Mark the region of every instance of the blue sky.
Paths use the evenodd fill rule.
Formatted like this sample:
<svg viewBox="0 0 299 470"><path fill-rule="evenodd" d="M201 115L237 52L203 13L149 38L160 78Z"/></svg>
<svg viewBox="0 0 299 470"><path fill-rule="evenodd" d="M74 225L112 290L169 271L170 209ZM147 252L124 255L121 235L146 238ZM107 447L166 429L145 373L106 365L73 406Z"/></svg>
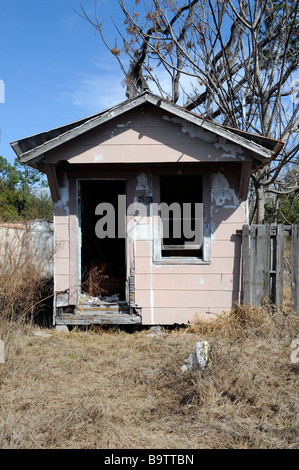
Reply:
<svg viewBox="0 0 299 470"><path fill-rule="evenodd" d="M100 111L125 99L125 90L121 84L123 78L119 65L106 48L90 24L78 16L74 9L80 11L80 2L92 17L94 10L94 0L15 0L8 2L1 1L0 36L0 52L1 56L0 79L4 82L5 92L4 103L0 102L0 128L1 132L0 155L13 162L15 155L9 143L15 140L57 127ZM104 19L104 33L113 43L116 33L111 21L112 14L116 22L122 18L119 11L117 0L98 0L97 14L99 18Z"/></svg>

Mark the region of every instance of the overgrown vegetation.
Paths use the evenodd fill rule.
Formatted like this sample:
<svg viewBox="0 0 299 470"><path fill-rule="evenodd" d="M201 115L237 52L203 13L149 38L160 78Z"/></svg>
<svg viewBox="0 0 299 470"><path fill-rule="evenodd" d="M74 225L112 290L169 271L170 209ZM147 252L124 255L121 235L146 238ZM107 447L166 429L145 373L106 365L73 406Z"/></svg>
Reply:
<svg viewBox="0 0 299 470"><path fill-rule="evenodd" d="M8 162L4 157L0 157L0 222L40 219L53 220L53 207L51 198L49 193L46 189L48 185L39 171L21 164L16 157L13 165Z"/></svg>
<svg viewBox="0 0 299 470"><path fill-rule="evenodd" d="M91 328L87 331L74 330L67 335L51 330L40 330L31 326L16 327L12 325L5 335L5 363L0 365L1 398L0 403L0 448L62 448L143 449L260 448L298 448L298 364L291 360L291 341L299 336L299 319L286 309L273 311L266 308L252 309L246 306L235 308L230 315L209 323L196 321L187 328L178 328L171 331L165 330L163 335L153 335L146 329L129 333L120 329ZM187 356L195 350L196 341L206 339L210 346L210 360L207 370L182 372L181 367ZM2 322L0 334L3 339L4 326Z"/></svg>
<svg viewBox="0 0 299 470"><path fill-rule="evenodd" d="M292 225L298 224L299 220L299 207L298 190L287 194L273 193L271 197L268 198L267 203L265 207L265 215L266 213L265 222L268 223L281 223L287 225ZM291 181L298 179L298 157L291 168L285 174L283 178L287 184L291 184Z"/></svg>
<svg viewBox="0 0 299 470"><path fill-rule="evenodd" d="M213 449L298 448L298 385L299 353L292 356L294 340L298 348L299 330L299 317L291 313L287 295L284 307L280 309L238 306L231 312L207 323L197 319L185 328L164 329L162 335L154 335L146 329L132 331L92 326L84 331L76 328L68 334L59 333L48 325L42 329L33 321L44 308L48 298L52 301L47 270L48 258L33 251L31 231L20 230L19 237L10 238L8 228L7 235L2 239L0 249L0 339L4 344L4 361L0 360L0 447L4 449L37 448L43 449L66 448L135 449ZM198 340L207 340L210 347L209 363L205 370L183 372L181 368L185 360L194 350ZM51 317L51 303L48 311Z"/></svg>
<svg viewBox="0 0 299 470"><path fill-rule="evenodd" d="M21 224L19 229L2 228L0 235L0 321L7 325L23 325L36 319L43 309L44 315L46 306L45 300L53 295L53 291L52 274L49 268L53 254L53 250L42 243L42 238L38 233L34 233L30 228Z"/></svg>

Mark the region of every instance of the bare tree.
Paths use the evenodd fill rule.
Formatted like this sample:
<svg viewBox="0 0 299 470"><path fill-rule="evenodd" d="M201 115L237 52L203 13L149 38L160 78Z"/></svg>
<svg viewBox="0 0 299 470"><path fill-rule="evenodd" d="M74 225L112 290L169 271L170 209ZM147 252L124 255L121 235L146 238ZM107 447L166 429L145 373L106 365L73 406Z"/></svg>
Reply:
<svg viewBox="0 0 299 470"><path fill-rule="evenodd" d="M225 125L241 129L285 142L284 149L278 158L252 174L252 186L254 190L254 201L253 214L257 223L264 222L266 198L269 192L278 194L299 192L298 172L287 172L296 176L292 182L284 177L287 166L292 164L298 153L298 102L292 98L296 91L292 86L292 80L298 67L299 49L297 39L299 30L298 13L299 0L153 0L144 4L137 0L130 12L123 0L117 0L124 16L124 29L119 25L115 25L121 45L110 46L106 41L102 25L95 10L94 20L89 17L82 6L81 16L88 20L99 32L104 43L119 62L125 77L127 98L145 89L154 87L163 96L184 107ZM162 83L163 70L169 78L167 89ZM126 68L124 59L129 59L130 65Z"/></svg>

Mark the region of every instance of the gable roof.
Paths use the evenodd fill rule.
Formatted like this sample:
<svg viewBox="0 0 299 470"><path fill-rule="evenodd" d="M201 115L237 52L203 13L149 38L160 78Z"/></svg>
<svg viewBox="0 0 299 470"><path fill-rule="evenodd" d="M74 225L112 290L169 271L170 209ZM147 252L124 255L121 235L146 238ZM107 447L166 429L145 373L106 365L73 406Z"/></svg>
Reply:
<svg viewBox="0 0 299 470"><path fill-rule="evenodd" d="M203 117L187 110L165 99L158 96L147 90L134 97L120 103L101 112L57 128L15 141L10 144L22 163L33 164L38 162L44 158L45 153L93 129L110 120L142 105L148 103L172 114L201 128L251 151L254 158L261 162L267 162L278 154L284 144L283 142L218 124Z"/></svg>

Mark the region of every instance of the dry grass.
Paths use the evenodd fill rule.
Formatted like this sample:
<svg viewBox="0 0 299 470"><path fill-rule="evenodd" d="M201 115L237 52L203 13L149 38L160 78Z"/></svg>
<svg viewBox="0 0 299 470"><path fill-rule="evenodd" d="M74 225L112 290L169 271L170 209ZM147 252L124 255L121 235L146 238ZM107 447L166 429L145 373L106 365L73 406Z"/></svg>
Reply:
<svg viewBox="0 0 299 470"><path fill-rule="evenodd" d="M0 305L1 319L13 323L23 324L30 319L34 319L45 305L46 298L50 297L53 291L51 280L49 277L48 268L49 260L53 256L53 252L47 251L36 236L34 240L31 230L27 228L21 229L2 229L0 236Z"/></svg>
<svg viewBox="0 0 299 470"><path fill-rule="evenodd" d="M0 263L0 339L5 343L5 362L0 364L0 447L14 449L29 448L176 449L229 448L298 448L298 365L291 360L291 342L299 337L299 318L290 313L288 306L276 311L265 308L236 307L230 314L208 323L196 320L187 328L165 331L163 335L149 335L147 330L130 333L119 329L94 328L87 331L74 330L69 334L59 333L52 329L41 330L29 322L37 313L44 288L43 265L33 264L28 238L24 235L17 248L8 242L5 248L5 260ZM199 340L208 340L210 347L210 361L207 370L182 372L181 367Z"/></svg>
<svg viewBox="0 0 299 470"><path fill-rule="evenodd" d="M147 330L130 333L116 329L111 330L97 329L86 331L73 330L70 334L58 333L54 330L43 330L48 336L35 336L40 330L31 326L11 326L6 338L6 362L0 365L0 448L82 448L127 449L278 448L298 448L298 364L291 363L291 340L299 337L299 319L286 311L269 312L265 309L253 309L242 307L234 310L229 317L220 318L209 324L196 321L186 329L168 331L162 336L149 336ZM186 357L195 350L196 341L207 338L211 347L210 363L206 371L181 372L181 367Z"/></svg>

